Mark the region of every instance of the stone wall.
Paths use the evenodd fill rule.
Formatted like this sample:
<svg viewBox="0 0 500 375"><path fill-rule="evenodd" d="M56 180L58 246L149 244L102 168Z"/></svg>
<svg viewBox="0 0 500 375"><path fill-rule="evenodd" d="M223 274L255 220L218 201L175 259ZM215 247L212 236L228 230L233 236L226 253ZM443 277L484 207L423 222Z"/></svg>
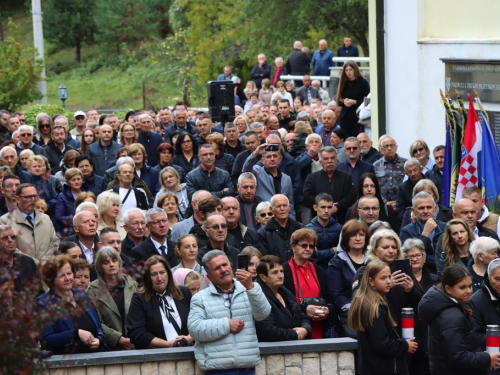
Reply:
<svg viewBox="0 0 500 375"><path fill-rule="evenodd" d="M45 361L47 368L47 375L162 375L201 375L205 372L198 367L194 358L193 347L187 348L139 350L130 351L54 356ZM350 339L341 339L330 339L267 343L259 343L261 362L256 371L257 375L274 375L278 374L291 375L316 375L320 374L337 375L355 375L354 353L357 347L357 341Z"/></svg>

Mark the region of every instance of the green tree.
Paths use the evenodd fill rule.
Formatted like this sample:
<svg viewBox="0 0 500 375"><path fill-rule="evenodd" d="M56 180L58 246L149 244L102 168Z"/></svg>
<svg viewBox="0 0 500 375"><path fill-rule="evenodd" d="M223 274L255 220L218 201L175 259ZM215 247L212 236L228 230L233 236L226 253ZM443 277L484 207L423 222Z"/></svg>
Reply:
<svg viewBox="0 0 500 375"><path fill-rule="evenodd" d="M37 82L41 81L42 60L34 59L35 53L35 48L21 48L18 28L9 18L10 37L5 40L0 42L0 88L0 108L10 111L16 111L20 106L41 98L42 94L37 87Z"/></svg>
<svg viewBox="0 0 500 375"><path fill-rule="evenodd" d="M43 0L42 8L44 15L44 36L50 41L61 47L75 48L75 61L80 64L81 58L81 50L82 46L93 42L94 38L95 25L94 21L95 5L95 0L87 0L83 1L79 0Z"/></svg>

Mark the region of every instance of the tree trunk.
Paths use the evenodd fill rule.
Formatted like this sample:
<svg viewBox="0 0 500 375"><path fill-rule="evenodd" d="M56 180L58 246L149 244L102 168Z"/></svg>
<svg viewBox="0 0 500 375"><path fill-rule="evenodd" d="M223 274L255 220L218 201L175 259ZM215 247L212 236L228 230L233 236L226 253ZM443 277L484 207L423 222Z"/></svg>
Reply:
<svg viewBox="0 0 500 375"><path fill-rule="evenodd" d="M81 61L81 46L80 42L77 42L76 46L75 55L75 60L79 65Z"/></svg>

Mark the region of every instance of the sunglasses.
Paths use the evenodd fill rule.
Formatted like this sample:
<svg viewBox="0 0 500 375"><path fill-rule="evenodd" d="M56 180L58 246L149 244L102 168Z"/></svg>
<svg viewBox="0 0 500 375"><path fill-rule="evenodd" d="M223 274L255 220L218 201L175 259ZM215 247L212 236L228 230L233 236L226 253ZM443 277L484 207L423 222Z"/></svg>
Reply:
<svg viewBox="0 0 500 375"><path fill-rule="evenodd" d="M8 235L0 237L1 240L3 241L7 241L8 239L13 240L13 241L17 239L17 235Z"/></svg>
<svg viewBox="0 0 500 375"><path fill-rule="evenodd" d="M413 154L420 153L424 151L426 149L422 147L419 148L414 150Z"/></svg>
<svg viewBox="0 0 500 375"><path fill-rule="evenodd" d="M20 134L20 137L30 137L34 134L30 133L23 133L25 134Z"/></svg>
<svg viewBox="0 0 500 375"><path fill-rule="evenodd" d="M267 212L269 213L261 213L258 215L262 218L265 218L267 216L272 217L273 215L273 213L271 212Z"/></svg>
<svg viewBox="0 0 500 375"><path fill-rule="evenodd" d="M78 116L74 118L77 120L83 120L86 118L82 116Z"/></svg>
<svg viewBox="0 0 500 375"><path fill-rule="evenodd" d="M40 128L50 128L50 124L42 124L41 126L40 124Z"/></svg>

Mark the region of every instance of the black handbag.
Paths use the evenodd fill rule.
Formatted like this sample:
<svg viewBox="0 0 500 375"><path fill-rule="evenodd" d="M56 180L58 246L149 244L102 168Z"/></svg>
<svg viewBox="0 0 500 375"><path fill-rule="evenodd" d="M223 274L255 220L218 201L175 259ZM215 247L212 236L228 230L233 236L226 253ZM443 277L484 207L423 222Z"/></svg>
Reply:
<svg viewBox="0 0 500 375"><path fill-rule="evenodd" d="M294 265L295 275L298 292L299 298L299 304L302 305L307 306L311 305L316 306L328 307L328 305L325 299L321 297L307 297L303 298L301 294L301 290L298 275L296 264L294 260L292 260ZM317 279L315 275L312 271L312 269L310 264L308 261L308 266L311 273L317 285L320 292L321 292L321 288Z"/></svg>

